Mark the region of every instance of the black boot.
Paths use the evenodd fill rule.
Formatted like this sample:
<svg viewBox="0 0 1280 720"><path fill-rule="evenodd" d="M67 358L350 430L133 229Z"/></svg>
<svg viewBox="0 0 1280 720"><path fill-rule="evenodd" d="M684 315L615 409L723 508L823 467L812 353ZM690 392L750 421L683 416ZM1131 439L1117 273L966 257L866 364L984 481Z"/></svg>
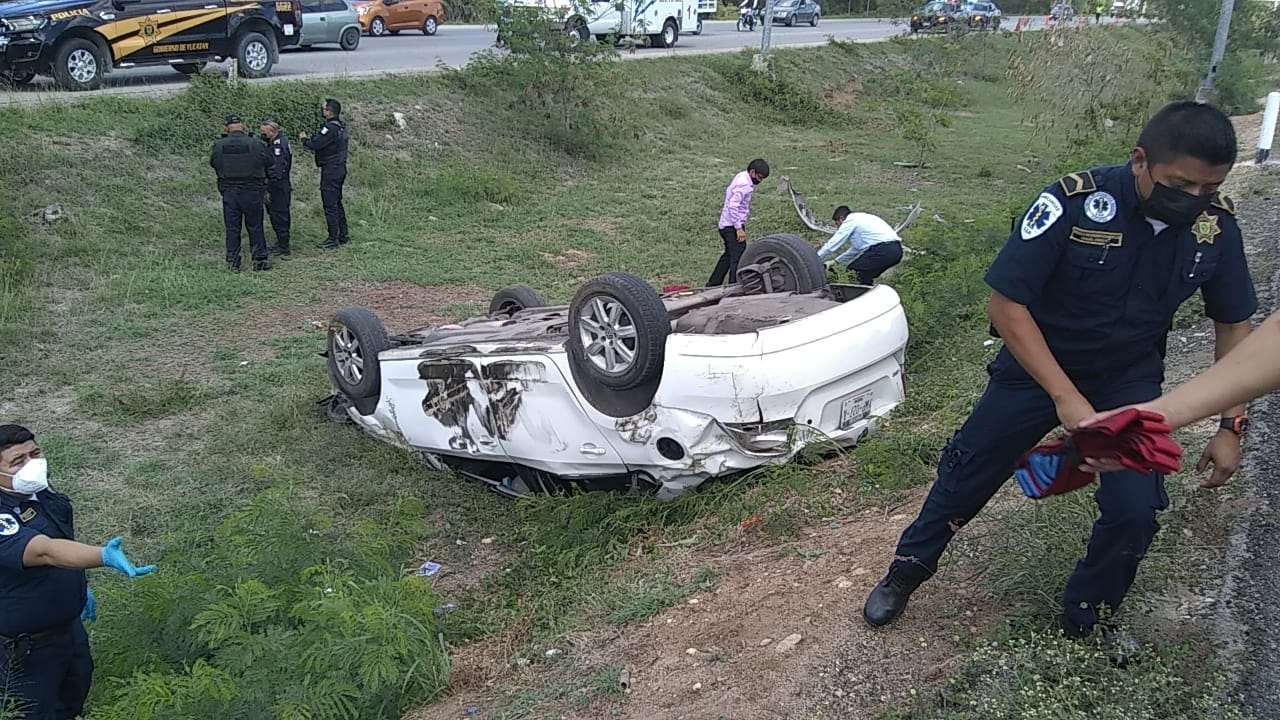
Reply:
<svg viewBox="0 0 1280 720"><path fill-rule="evenodd" d="M318 243L314 246L320 249L332 249L340 247L340 242L336 239L329 239L323 242Z"/></svg>
<svg viewBox="0 0 1280 720"><path fill-rule="evenodd" d="M272 266L269 260L265 259L261 260L254 260L252 266L253 271L261 271L270 270Z"/></svg>
<svg viewBox="0 0 1280 720"><path fill-rule="evenodd" d="M1096 639L1099 647L1112 665L1119 668L1124 668L1139 661L1143 646L1136 638L1118 627L1109 624L1092 627L1079 626L1069 621L1065 615L1060 615L1058 619L1065 636L1073 640L1081 640Z"/></svg>
<svg viewBox="0 0 1280 720"><path fill-rule="evenodd" d="M228 261L227 265L229 270L235 273L239 273L241 270L241 265L237 260L236 262Z"/></svg>
<svg viewBox="0 0 1280 720"><path fill-rule="evenodd" d="M910 596L924 580L923 570L919 572L894 564L884 578L873 588L864 605L863 616L866 622L874 627L882 627L892 622L904 611Z"/></svg>
<svg viewBox="0 0 1280 720"><path fill-rule="evenodd" d="M269 248L269 254L276 256L291 256L291 247L286 243L277 243Z"/></svg>

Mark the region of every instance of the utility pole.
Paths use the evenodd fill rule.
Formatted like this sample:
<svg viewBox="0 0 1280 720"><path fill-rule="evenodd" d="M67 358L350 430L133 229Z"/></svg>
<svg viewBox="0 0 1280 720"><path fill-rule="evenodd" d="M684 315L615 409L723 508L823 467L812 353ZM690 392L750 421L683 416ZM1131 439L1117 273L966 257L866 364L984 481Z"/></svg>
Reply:
<svg viewBox="0 0 1280 720"><path fill-rule="evenodd" d="M1210 96L1214 89L1216 73L1225 53L1234 6L1234 0L1222 0L1220 10L1217 29L1208 70L1204 82L1198 89L1196 95L1196 101L1202 103L1208 102Z"/></svg>
<svg viewBox="0 0 1280 720"><path fill-rule="evenodd" d="M772 22L775 0L767 0L762 21L762 36L760 52L753 63L756 69L762 71L767 68L768 58L768 54L770 50Z"/></svg>

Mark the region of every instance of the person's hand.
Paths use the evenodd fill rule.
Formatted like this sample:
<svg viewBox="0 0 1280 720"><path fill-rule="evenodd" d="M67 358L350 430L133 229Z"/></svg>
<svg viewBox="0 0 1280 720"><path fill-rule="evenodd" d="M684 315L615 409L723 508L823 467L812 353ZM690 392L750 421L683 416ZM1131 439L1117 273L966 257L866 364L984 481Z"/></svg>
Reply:
<svg viewBox="0 0 1280 720"><path fill-rule="evenodd" d="M1196 473L1203 473L1212 465L1212 473L1206 478L1201 479L1198 484L1202 488L1215 488L1223 486L1239 467L1241 458L1241 438L1230 430L1222 429L1211 440L1202 454L1196 466Z"/></svg>
<svg viewBox="0 0 1280 720"><path fill-rule="evenodd" d="M307 137L308 137L308 133L304 131L300 132L298 136L300 140L306 141Z"/></svg>
<svg viewBox="0 0 1280 720"><path fill-rule="evenodd" d="M736 231L736 237L738 242L743 243L746 241L746 234L744 228L738 228Z"/></svg>
<svg viewBox="0 0 1280 720"><path fill-rule="evenodd" d="M1075 430L1084 420L1089 419L1097 414L1089 402L1081 395L1077 393L1054 404L1055 405L1058 418L1064 428L1068 430Z"/></svg>
<svg viewBox="0 0 1280 720"><path fill-rule="evenodd" d="M827 260L823 263L825 269L830 270L833 266L836 260Z"/></svg>
<svg viewBox="0 0 1280 720"><path fill-rule="evenodd" d="M110 540L108 544L102 548L102 558L103 566L112 568L131 577L138 577L155 571L156 565L150 565L139 568L134 566L125 555L121 548L122 538L117 536Z"/></svg>
<svg viewBox="0 0 1280 720"><path fill-rule="evenodd" d="M86 602L82 610L80 617L81 621L87 621L92 622L96 621L97 616L96 605L96 600L91 589L86 588Z"/></svg>

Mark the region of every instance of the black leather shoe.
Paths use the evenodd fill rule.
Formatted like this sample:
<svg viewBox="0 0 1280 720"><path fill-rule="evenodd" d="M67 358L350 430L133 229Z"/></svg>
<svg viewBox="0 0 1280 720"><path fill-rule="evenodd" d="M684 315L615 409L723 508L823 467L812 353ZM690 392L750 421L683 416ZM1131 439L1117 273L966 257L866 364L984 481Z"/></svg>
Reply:
<svg viewBox="0 0 1280 720"><path fill-rule="evenodd" d="M269 260L255 260L252 265L253 271L261 271L270 270L272 266Z"/></svg>
<svg viewBox="0 0 1280 720"><path fill-rule="evenodd" d="M332 249L340 247L340 242L335 239L331 239L320 243L318 243L314 246L320 249Z"/></svg>
<svg viewBox="0 0 1280 720"><path fill-rule="evenodd" d="M241 271L241 267L239 263L228 263L228 268L231 272L238 273Z"/></svg>
<svg viewBox="0 0 1280 720"><path fill-rule="evenodd" d="M270 254L276 256L291 256L291 251L290 247L277 244L268 248Z"/></svg>
<svg viewBox="0 0 1280 720"><path fill-rule="evenodd" d="M1119 668L1123 668L1138 662L1142 649L1141 643L1131 635L1117 628L1108 628L1101 631L1099 643L1102 650L1111 664Z"/></svg>
<svg viewBox="0 0 1280 720"><path fill-rule="evenodd" d="M343 236L339 238L338 243L342 245L348 244L351 240L349 236Z"/></svg>
<svg viewBox="0 0 1280 720"><path fill-rule="evenodd" d="M891 568L887 575L873 588L864 605L863 616L866 622L874 627L882 627L894 621L904 611L910 596L920 584L920 580L908 577L902 569Z"/></svg>

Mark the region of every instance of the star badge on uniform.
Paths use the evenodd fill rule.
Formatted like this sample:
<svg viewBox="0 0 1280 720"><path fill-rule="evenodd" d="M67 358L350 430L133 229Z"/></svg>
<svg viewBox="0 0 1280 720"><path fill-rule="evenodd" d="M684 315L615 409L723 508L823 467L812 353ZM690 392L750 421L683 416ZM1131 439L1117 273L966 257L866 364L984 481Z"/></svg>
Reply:
<svg viewBox="0 0 1280 720"><path fill-rule="evenodd" d="M1221 233L1218 216L1209 214L1207 211L1201 214L1191 228L1192 233L1196 240L1197 244L1213 244L1215 237Z"/></svg>

